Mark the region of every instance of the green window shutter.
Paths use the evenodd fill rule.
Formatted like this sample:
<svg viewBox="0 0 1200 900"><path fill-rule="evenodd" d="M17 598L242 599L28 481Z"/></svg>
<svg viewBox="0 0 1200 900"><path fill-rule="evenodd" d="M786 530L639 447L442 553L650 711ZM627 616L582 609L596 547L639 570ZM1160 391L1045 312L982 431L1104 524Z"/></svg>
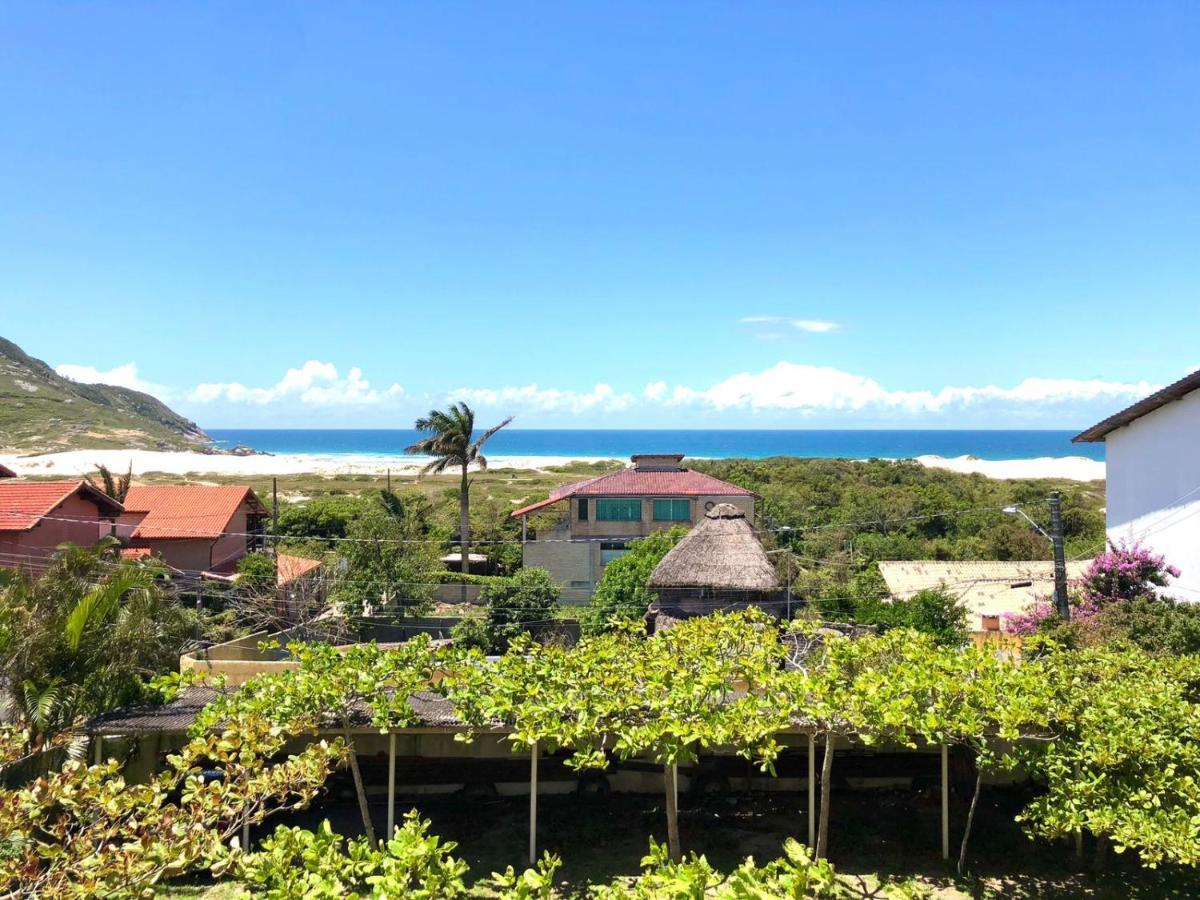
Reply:
<svg viewBox="0 0 1200 900"><path fill-rule="evenodd" d="M638 499L610 498L599 498L596 502L596 520L601 521L639 521L642 517L642 501Z"/></svg>
<svg viewBox="0 0 1200 900"><path fill-rule="evenodd" d="M589 517L588 500L587 498L580 498L578 501L578 521L587 521Z"/></svg>
<svg viewBox="0 0 1200 900"><path fill-rule="evenodd" d="M690 521L691 516L690 501L685 498L659 498L654 500L653 515L655 521L666 521L675 522Z"/></svg>

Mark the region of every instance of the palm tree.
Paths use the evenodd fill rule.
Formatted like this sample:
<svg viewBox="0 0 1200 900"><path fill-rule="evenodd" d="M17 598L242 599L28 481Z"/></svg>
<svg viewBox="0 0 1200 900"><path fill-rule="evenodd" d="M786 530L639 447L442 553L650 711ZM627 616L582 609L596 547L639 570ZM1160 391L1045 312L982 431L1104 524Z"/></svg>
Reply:
<svg viewBox="0 0 1200 900"><path fill-rule="evenodd" d="M84 476L85 481L92 487L103 492L120 503L124 503L129 490L132 478L132 460L127 473L122 476L114 475L104 464L97 464L97 470L101 481L99 485L89 474Z"/></svg>
<svg viewBox="0 0 1200 900"><path fill-rule="evenodd" d="M414 426L417 431L429 433L429 436L406 448L405 453L430 456L435 458L421 469L420 476L439 474L452 467L461 467L460 510L460 537L461 571L466 575L469 571L469 490L468 467L474 463L481 471L487 467L487 459L480 451L484 444L495 434L513 420L511 416L483 433L481 437L473 441L475 415L473 410L463 402L453 404L445 411L433 410L427 416L417 419Z"/></svg>

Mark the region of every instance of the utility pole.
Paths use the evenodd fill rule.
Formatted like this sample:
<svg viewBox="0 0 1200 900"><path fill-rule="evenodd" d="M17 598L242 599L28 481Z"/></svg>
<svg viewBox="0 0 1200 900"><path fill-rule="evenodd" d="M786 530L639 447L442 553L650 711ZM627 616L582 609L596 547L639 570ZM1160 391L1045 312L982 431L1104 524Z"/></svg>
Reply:
<svg viewBox="0 0 1200 900"><path fill-rule="evenodd" d="M1055 491L1050 494L1049 503L1051 522L1051 532L1050 536L1053 549L1055 590L1055 603L1059 617L1064 621L1070 621L1070 611L1067 594L1065 558L1060 494Z"/></svg>
<svg viewBox="0 0 1200 900"><path fill-rule="evenodd" d="M272 477L272 534L271 545L274 550L277 543L278 529L278 505L277 482L277 477Z"/></svg>

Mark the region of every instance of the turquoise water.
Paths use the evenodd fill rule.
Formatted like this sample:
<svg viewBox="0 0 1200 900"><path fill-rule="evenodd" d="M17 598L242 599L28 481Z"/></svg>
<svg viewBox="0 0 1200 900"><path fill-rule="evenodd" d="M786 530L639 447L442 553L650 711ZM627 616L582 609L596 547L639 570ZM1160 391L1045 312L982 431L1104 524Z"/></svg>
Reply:
<svg viewBox="0 0 1200 900"><path fill-rule="evenodd" d="M486 445L489 456L600 457L625 458L636 452L681 452L690 456L714 458L779 456L865 458L908 458L923 455L954 457L968 455L988 460L1002 460L1073 456L1104 460L1104 444L1071 444L1072 431L1026 430L571 430L504 429ZM420 437L414 430L294 429L208 429L208 433L222 446L241 444L272 453L395 456Z"/></svg>

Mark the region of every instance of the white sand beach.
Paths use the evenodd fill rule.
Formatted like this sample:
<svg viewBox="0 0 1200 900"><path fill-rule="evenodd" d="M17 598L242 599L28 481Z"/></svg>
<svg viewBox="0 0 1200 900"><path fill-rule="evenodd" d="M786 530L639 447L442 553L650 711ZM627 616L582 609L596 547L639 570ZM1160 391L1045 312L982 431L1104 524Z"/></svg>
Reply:
<svg viewBox="0 0 1200 900"><path fill-rule="evenodd" d="M239 456L188 451L114 450L76 450L33 456L0 455L0 462L24 476L55 476L72 477L94 471L97 464L103 464L112 470L123 472L132 464L135 476L150 473L240 476L315 474L382 474L389 470L395 475L415 474L423 462L418 457L344 454L292 454ZM1104 462L1080 457L1048 457L1012 460L984 460L969 456L949 458L929 455L916 458L922 465L1002 479L1025 478L1057 478L1086 481L1105 478ZM542 469L575 461L593 462L605 459L601 457L489 456L490 468Z"/></svg>
<svg viewBox="0 0 1200 900"><path fill-rule="evenodd" d="M258 454L245 456L201 453L194 451L107 450L76 450L30 456L0 455L0 462L21 476L55 476L72 477L95 471L97 464L103 464L111 470L124 473L131 465L135 476L149 473L242 476L313 474L382 474L389 470L394 475L415 474L424 463L421 457L360 454ZM541 469L574 461L590 462L603 460L605 457L488 456L489 468Z"/></svg>

